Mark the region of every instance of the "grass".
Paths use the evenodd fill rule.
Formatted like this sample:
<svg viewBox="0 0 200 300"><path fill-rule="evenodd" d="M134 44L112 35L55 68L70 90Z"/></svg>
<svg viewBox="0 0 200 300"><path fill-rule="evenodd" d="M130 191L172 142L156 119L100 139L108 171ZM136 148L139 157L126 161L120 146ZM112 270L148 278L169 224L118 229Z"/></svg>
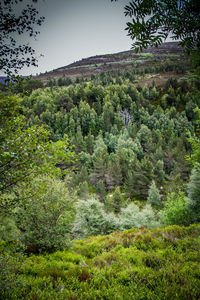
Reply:
<svg viewBox="0 0 200 300"><path fill-rule="evenodd" d="M20 254L18 250L3 243L1 249L4 253L4 258L1 262L3 269L1 281L2 299L200 299L200 225L193 225L189 227L169 226L171 227L149 229L143 228L130 230L122 232L115 232L107 236L98 236L79 241L75 241L71 249L63 251L58 251L52 254L35 255L27 256Z"/></svg>

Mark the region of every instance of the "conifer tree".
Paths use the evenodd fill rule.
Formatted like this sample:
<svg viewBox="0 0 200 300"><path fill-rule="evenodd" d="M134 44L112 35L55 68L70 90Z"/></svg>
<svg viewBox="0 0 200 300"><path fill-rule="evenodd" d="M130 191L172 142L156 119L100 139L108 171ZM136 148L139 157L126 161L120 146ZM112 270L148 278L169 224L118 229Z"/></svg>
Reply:
<svg viewBox="0 0 200 300"><path fill-rule="evenodd" d="M121 188L117 187L114 192L113 197L113 204L115 213L119 213L121 208L122 202L122 198L121 194L120 189Z"/></svg>
<svg viewBox="0 0 200 300"><path fill-rule="evenodd" d="M164 183L165 179L165 175L166 177L163 167L164 169L164 164L162 160L158 160L154 167L153 171L155 178L155 180L158 186L161 187Z"/></svg>
<svg viewBox="0 0 200 300"><path fill-rule="evenodd" d="M96 186L96 191L101 201L103 201L106 195L106 191L104 182L103 180L99 180Z"/></svg>
<svg viewBox="0 0 200 300"><path fill-rule="evenodd" d="M140 197L144 199L146 199L148 195L149 186L154 177L153 172L153 166L152 164L146 156L144 159L142 159L141 163L138 164L136 169L134 173L133 174L133 178L135 186L135 193Z"/></svg>
<svg viewBox="0 0 200 300"><path fill-rule="evenodd" d="M129 197L132 198L133 198L134 194L134 177L132 172L130 171L128 171L125 182L125 190Z"/></svg>
<svg viewBox="0 0 200 300"><path fill-rule="evenodd" d="M187 189L189 200L189 207L193 215L194 222L199 222L200 220L200 164L198 163L196 163L196 164L192 171L190 178L189 185L188 183Z"/></svg>
<svg viewBox="0 0 200 300"><path fill-rule="evenodd" d="M79 187L78 193L79 197L83 199L87 199L88 197L88 183L85 181L81 183Z"/></svg>
<svg viewBox="0 0 200 300"><path fill-rule="evenodd" d="M161 196L160 196L158 188L157 188L154 180L153 180L149 189L148 194L148 203L149 201L151 205L157 207L159 207L160 203L160 200Z"/></svg>
<svg viewBox="0 0 200 300"><path fill-rule="evenodd" d="M121 185L122 181L122 174L121 169L120 162L119 158L117 154L111 154L108 161L108 166L106 172L106 182L108 190L109 190L117 186Z"/></svg>
<svg viewBox="0 0 200 300"><path fill-rule="evenodd" d="M105 175L107 167L108 155L107 148L101 136L101 134L97 139L95 146L95 150L92 156L93 169L92 167L90 178L92 183L96 185L99 180L105 180Z"/></svg>

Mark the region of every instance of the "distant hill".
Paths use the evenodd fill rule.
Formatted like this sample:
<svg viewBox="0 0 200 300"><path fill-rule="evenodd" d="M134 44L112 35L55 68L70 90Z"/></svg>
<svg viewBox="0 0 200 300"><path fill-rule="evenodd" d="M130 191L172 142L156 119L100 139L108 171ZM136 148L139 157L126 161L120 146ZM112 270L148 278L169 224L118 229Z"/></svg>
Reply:
<svg viewBox="0 0 200 300"><path fill-rule="evenodd" d="M130 50L112 54L98 55L86 58L84 58L81 60L45 73L38 76L35 78L45 81L55 78L66 77L71 77L71 78L79 76L87 77L91 75L102 71L106 71L112 69L119 69L133 65L135 63L140 63L149 64L154 56L159 58L165 60L167 56L173 57L177 58L183 55L183 50L178 44L178 42L167 42L158 47L152 47L145 50L141 53L135 54L134 50Z"/></svg>

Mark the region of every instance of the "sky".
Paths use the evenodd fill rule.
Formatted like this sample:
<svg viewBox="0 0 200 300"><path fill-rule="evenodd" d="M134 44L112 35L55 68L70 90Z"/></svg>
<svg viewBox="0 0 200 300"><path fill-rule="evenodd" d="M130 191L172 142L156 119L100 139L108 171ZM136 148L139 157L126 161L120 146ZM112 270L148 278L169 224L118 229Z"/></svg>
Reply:
<svg viewBox="0 0 200 300"><path fill-rule="evenodd" d="M20 71L19 75L33 75L46 72L69 64L87 57L104 54L114 53L131 49L131 41L125 30L127 19L124 15L124 6L127 1L121 0L112 3L111 0L39 0L35 7L39 10L40 15L45 17L45 21L39 29L40 33L37 37L36 41L30 41L30 45L34 48L39 59L37 68L33 67L25 68ZM41 53L44 57L39 57Z"/></svg>

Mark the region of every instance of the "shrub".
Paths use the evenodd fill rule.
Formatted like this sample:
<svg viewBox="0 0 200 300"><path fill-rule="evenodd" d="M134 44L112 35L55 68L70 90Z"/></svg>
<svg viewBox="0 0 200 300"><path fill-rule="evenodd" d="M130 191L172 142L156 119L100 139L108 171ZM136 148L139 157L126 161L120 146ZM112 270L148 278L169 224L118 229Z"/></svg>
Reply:
<svg viewBox="0 0 200 300"><path fill-rule="evenodd" d="M73 229L73 234L74 232L76 238L79 237L83 237L91 235L102 234L106 234L111 232L114 231L117 227L116 219L113 213L111 213L107 214L104 209L104 205L102 203L95 199L91 199L87 200L80 200L77 206L77 214L75 223Z"/></svg>
<svg viewBox="0 0 200 300"><path fill-rule="evenodd" d="M188 201L184 193L185 192L179 191L178 193L174 193L174 192L168 194L166 202L164 204L164 208L161 213L161 218L162 222L166 225L175 225L173 224L182 225L187 225L190 223L190 219L191 219L188 207Z"/></svg>
<svg viewBox="0 0 200 300"><path fill-rule="evenodd" d="M128 229L130 228L143 226L148 227L154 227L159 225L158 220L157 222L155 214L153 211L151 205L147 204L142 210L139 210L138 206L136 204L132 203L125 208L121 208L120 221L120 229L125 230L123 229Z"/></svg>
<svg viewBox="0 0 200 300"><path fill-rule="evenodd" d="M44 176L35 178L28 186L21 187L19 191L20 194L19 205L15 212L15 218L18 229L21 231L20 240L27 246L28 250L33 252L52 251L63 248L67 243L67 238L70 231L74 215L73 197L69 192L64 182Z"/></svg>

